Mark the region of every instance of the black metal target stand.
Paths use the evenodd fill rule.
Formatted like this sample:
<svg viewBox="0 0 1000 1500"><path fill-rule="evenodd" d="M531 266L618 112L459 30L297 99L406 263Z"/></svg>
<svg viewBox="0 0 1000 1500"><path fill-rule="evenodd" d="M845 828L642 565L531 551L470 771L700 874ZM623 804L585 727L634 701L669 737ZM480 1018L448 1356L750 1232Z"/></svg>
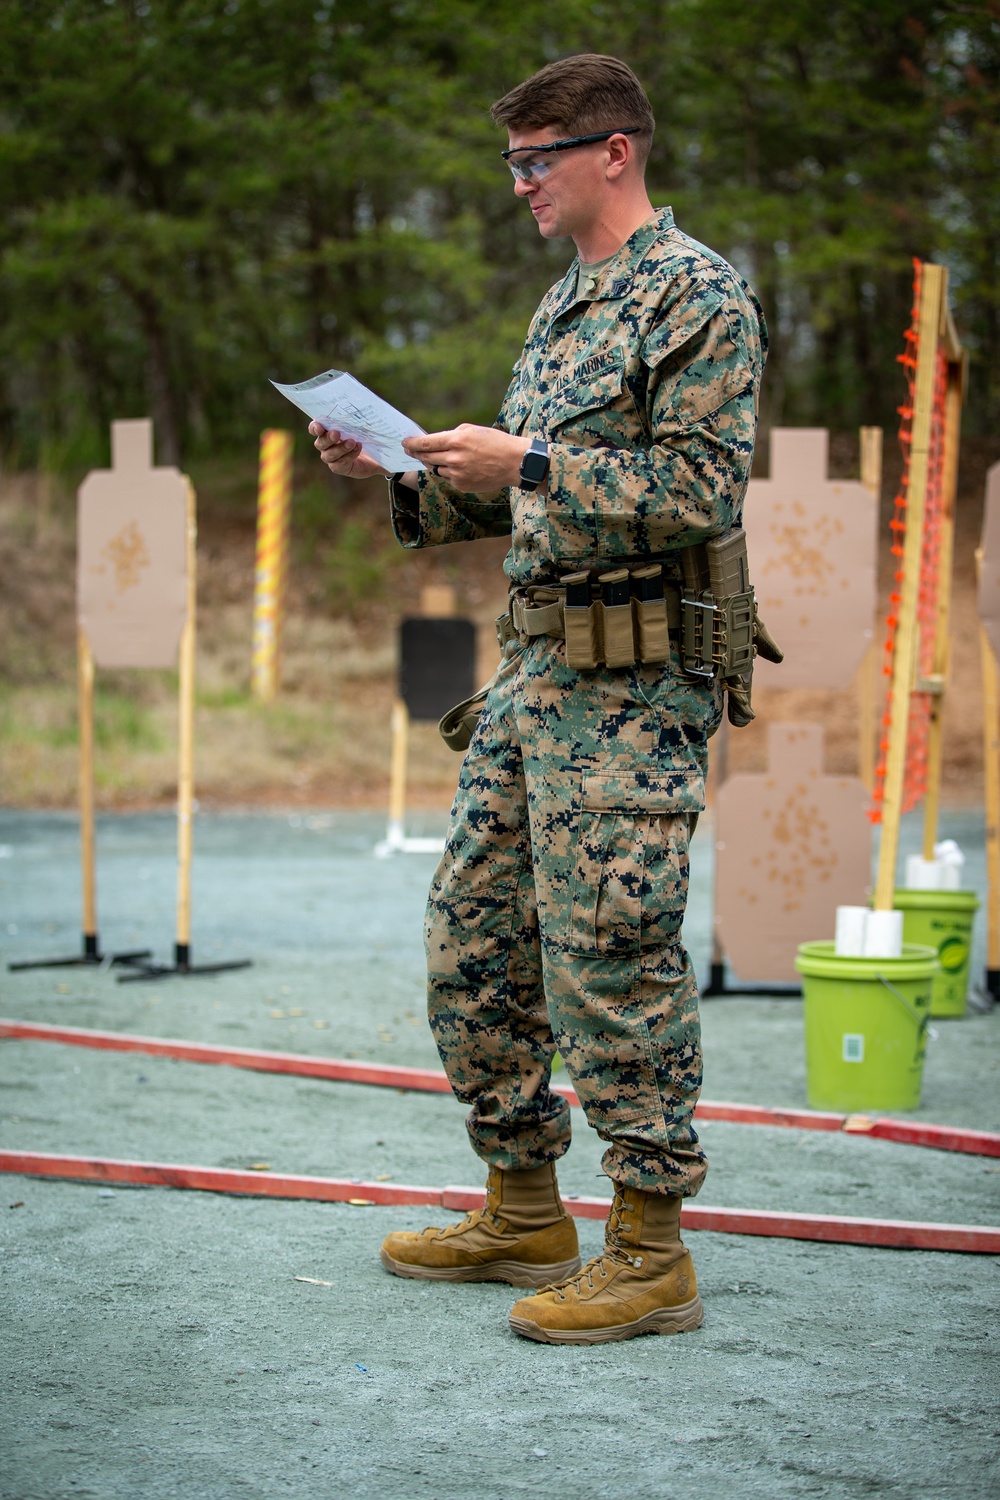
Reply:
<svg viewBox="0 0 1000 1500"><path fill-rule="evenodd" d="M84 933L82 952L74 956L10 962L7 967L12 972L45 968L94 967L105 969L115 966L129 966L150 957L151 950L147 949L116 952L104 954L100 951L97 933Z"/></svg>
<svg viewBox="0 0 1000 1500"><path fill-rule="evenodd" d="M10 962L7 967L10 972L47 968L94 967L105 969L115 966L129 966L143 961L151 955L151 950L147 949L116 952L104 954L100 951L97 934L84 933L82 953L73 956Z"/></svg>
<svg viewBox="0 0 1000 1500"><path fill-rule="evenodd" d="M174 977L185 977L243 969L252 966L251 959L232 960L206 964L192 964L189 944L176 943L174 952L175 960L173 965L161 965L141 960L130 960L130 966L136 971L118 976L118 983L139 982Z"/></svg>

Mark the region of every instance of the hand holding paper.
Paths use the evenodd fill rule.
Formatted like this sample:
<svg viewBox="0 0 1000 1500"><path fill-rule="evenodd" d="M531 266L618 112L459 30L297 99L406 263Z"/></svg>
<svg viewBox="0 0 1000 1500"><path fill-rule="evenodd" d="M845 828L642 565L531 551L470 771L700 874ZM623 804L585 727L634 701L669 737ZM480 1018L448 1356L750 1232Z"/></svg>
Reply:
<svg viewBox="0 0 1000 1500"><path fill-rule="evenodd" d="M530 436L509 434L499 428L463 423L454 429L406 438L404 446L411 466L420 461L458 490L483 495L493 495L518 482L521 459L531 443Z"/></svg>
<svg viewBox="0 0 1000 1500"><path fill-rule="evenodd" d="M362 453L355 455L371 460L376 467L370 471L388 473L423 468L424 464L406 454L401 445L403 438L423 434L422 428L344 371L330 370L299 384L287 385L271 382L277 390L328 432L336 433L341 440L360 444ZM350 449L346 447L344 457L350 457Z"/></svg>
<svg viewBox="0 0 1000 1500"><path fill-rule="evenodd" d="M365 452L359 441L348 438L342 438L336 430L329 431L318 421L313 420L308 428L319 457L331 473L340 477L359 479L388 476L388 471Z"/></svg>

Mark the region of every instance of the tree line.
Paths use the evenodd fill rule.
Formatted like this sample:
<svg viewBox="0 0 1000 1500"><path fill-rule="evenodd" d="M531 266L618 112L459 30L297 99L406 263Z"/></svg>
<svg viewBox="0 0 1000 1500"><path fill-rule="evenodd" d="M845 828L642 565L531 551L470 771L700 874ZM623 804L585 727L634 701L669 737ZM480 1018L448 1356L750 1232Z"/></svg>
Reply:
<svg viewBox="0 0 1000 1500"><path fill-rule="evenodd" d="M299 380L328 367L348 367L429 427L493 418L535 302L571 259L571 243L545 244L511 190L488 104L544 61L581 50L610 51L630 62L647 87L658 122L648 177L654 203L671 204L681 227L729 257L761 295L773 338L764 398L766 420L845 427L872 421L894 428L902 387L895 361L909 317L913 256L945 261L952 273L953 307L971 358L967 424L985 432L1000 398L1000 4L995 0L784 0L778 5L733 6L729 0L529 0L507 8L482 0L5 0L0 19L0 464L67 470L103 461L111 418L152 414L160 463L245 450L261 427L291 420L266 379Z"/></svg>

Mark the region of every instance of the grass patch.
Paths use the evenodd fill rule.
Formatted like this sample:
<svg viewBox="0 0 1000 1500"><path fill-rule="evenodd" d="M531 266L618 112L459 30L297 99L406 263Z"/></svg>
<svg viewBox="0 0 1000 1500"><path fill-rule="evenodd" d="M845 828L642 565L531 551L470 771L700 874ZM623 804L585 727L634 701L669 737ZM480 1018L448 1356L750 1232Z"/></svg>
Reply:
<svg viewBox="0 0 1000 1500"><path fill-rule="evenodd" d="M144 750L159 751L164 745L163 736L150 708L133 696L113 690L98 687L95 692L94 713L94 732L95 746L100 749L119 747L132 751Z"/></svg>
<svg viewBox="0 0 1000 1500"><path fill-rule="evenodd" d="M215 710L232 710L243 709L251 706L253 700L249 688L241 685L224 685L220 687L196 689L196 701L198 709Z"/></svg>

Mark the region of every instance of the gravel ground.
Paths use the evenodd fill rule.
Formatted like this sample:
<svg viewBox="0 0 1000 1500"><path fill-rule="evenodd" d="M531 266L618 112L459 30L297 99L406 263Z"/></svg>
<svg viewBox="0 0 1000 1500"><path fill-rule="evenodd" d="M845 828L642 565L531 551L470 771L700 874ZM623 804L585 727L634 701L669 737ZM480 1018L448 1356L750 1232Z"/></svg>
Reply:
<svg viewBox="0 0 1000 1500"><path fill-rule="evenodd" d="M506 1330L512 1292L504 1286L431 1286L385 1277L375 1251L389 1229L423 1226L434 1211L271 1201L154 1189L112 1189L10 1176L3 1179L4 1415L0 1437L0 1495L7 1499L335 1496L495 1500L545 1488L587 1497L984 1497L997 1494L997 1258L812 1245L705 1233L690 1236L708 1317L698 1334L576 1350L528 1344ZM8 1017L434 1067L438 1061L422 1012L420 916L432 858L372 859L380 822L360 815L204 817L196 836L194 955L204 961L253 957L253 968L229 974L120 985L114 972L47 969L0 976L0 1010ZM7 1147L103 1155L440 1184L482 1182L453 1099L31 1042L0 1046L0 1142ZM702 1200L713 1204L988 1224L1000 1222L1000 1163L845 1136L708 1122L702 1131L713 1165ZM0 904L4 961L74 951L78 942L77 825L67 816L0 812ZM733 997L704 1005L707 1098L805 1104L801 1003ZM100 825L100 894L104 945L170 949L174 878L172 823L163 816L105 818ZM941 1023L928 1055L920 1118L1000 1129L1000 1013ZM708 965L711 828L699 828L687 938L701 973ZM599 1144L577 1115L576 1141L559 1172L564 1191L603 1195ZM969 884L982 888L982 820L963 812L941 827L969 853ZM597 1251L601 1225L580 1223L584 1254ZM972 973L983 969L981 920Z"/></svg>

